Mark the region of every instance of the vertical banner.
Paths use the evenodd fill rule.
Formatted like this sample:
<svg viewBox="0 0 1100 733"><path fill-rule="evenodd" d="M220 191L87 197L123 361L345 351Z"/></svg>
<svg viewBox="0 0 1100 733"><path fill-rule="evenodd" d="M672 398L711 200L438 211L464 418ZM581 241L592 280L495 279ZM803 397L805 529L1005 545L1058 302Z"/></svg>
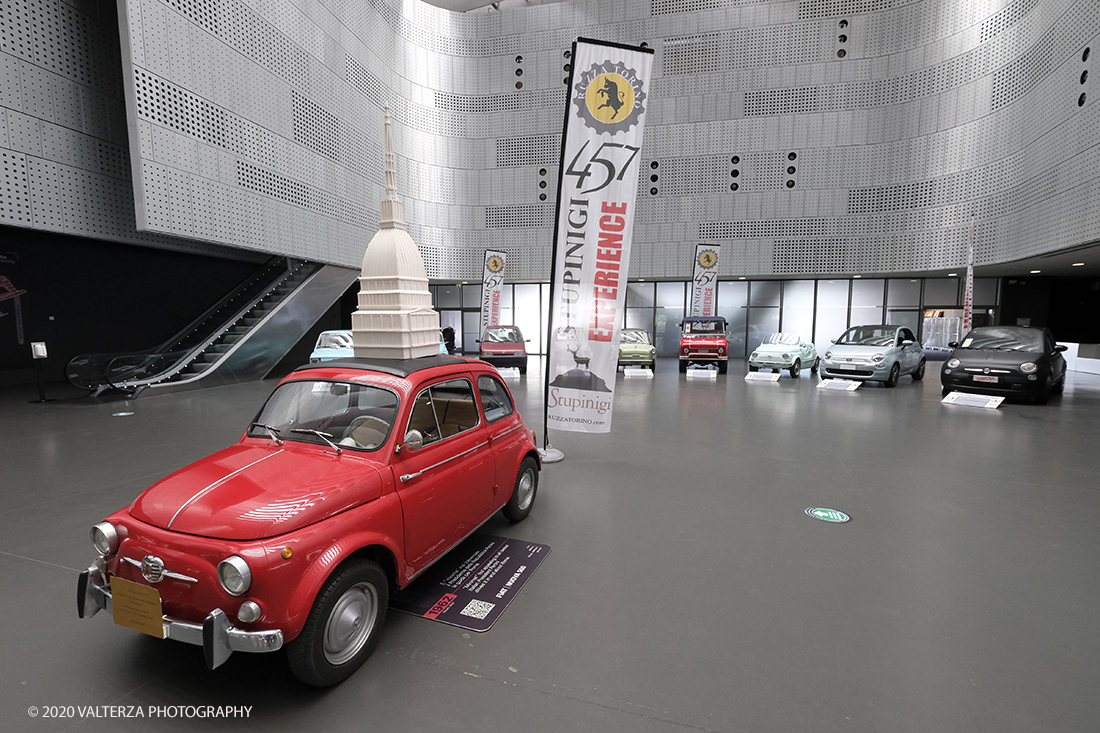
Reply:
<svg viewBox="0 0 1100 733"><path fill-rule="evenodd" d="M720 250L720 245L697 244L695 251L690 315L711 317L716 316L717 267Z"/></svg>
<svg viewBox="0 0 1100 733"><path fill-rule="evenodd" d="M501 298L503 289L505 260L506 254L499 251L485 250L484 261L482 292L482 303L480 321L479 338L483 337L487 329L500 325Z"/></svg>
<svg viewBox="0 0 1100 733"><path fill-rule="evenodd" d="M618 360L618 336L622 322L639 175L640 154L653 56L652 50L578 38L574 45L562 143L551 281L551 302L546 393L548 427L586 433L610 431L613 393Z"/></svg>
<svg viewBox="0 0 1100 733"><path fill-rule="evenodd" d="M972 220L970 230L970 237L968 253L968 259L964 292L962 327L962 336L964 336L972 329L973 293L973 270L974 250L973 246L974 234L974 225Z"/></svg>

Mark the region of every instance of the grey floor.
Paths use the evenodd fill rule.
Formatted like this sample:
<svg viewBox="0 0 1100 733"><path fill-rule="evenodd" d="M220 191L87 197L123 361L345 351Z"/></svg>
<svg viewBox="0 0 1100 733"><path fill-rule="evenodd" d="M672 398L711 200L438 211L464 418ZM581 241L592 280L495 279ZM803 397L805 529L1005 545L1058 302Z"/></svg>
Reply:
<svg viewBox="0 0 1100 733"><path fill-rule="evenodd" d="M215 672L206 671L199 648L154 640L115 626L104 614L81 622L75 612L75 574L92 560L88 527L176 468L235 441L274 384L268 382L126 401L93 401L52 385L59 402L29 405L34 389L0 389L0 621L4 652L0 671L0 731L194 730L239 727L238 720L80 718L81 706L248 705L253 731L782 731L934 732L1097 731L1100 723L1100 377L1072 374L1065 395L1046 406L1007 404L996 410L941 406L937 364L923 384L904 378L895 390L870 385L851 393L822 393L809 375L772 384L744 382L742 362L714 382L689 381L663 360L653 381L619 378L613 432L599 436L551 433L567 460L544 470L534 513L518 526L494 518L485 531L550 544L554 550L490 632L479 634L393 612L376 653L348 682L325 692L302 687L291 677L281 655L237 655ZM512 386L528 424L541 432L541 380L535 371ZM834 526L805 516L811 505L849 512L852 522ZM76 719L44 719L48 706L72 706Z"/></svg>

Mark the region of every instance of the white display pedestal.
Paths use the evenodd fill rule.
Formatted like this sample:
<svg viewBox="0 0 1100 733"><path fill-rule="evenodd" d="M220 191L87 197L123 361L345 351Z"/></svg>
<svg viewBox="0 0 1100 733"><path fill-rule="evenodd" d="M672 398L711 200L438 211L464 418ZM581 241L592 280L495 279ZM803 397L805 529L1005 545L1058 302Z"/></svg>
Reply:
<svg viewBox="0 0 1100 733"><path fill-rule="evenodd" d="M998 408L1005 398L1001 396L992 396L971 394L954 391L945 396L941 401L944 404L948 404L993 409Z"/></svg>
<svg viewBox="0 0 1100 733"><path fill-rule="evenodd" d="M624 369L624 376L628 378L634 377L647 378L653 378L653 371L647 367L636 367L626 366Z"/></svg>
<svg viewBox="0 0 1100 733"><path fill-rule="evenodd" d="M749 381L778 382L782 374L778 373L750 372L745 375L745 381Z"/></svg>
<svg viewBox="0 0 1100 733"><path fill-rule="evenodd" d="M519 369L515 367L510 367L506 368L498 368L498 372L505 378L518 380L521 375Z"/></svg>
<svg viewBox="0 0 1100 733"><path fill-rule="evenodd" d="M695 368L687 368L686 374L689 379L712 379L716 380L718 373L717 369Z"/></svg>
<svg viewBox="0 0 1100 733"><path fill-rule="evenodd" d="M817 389L837 391L855 391L864 382L857 380L831 379L822 379L817 386Z"/></svg>

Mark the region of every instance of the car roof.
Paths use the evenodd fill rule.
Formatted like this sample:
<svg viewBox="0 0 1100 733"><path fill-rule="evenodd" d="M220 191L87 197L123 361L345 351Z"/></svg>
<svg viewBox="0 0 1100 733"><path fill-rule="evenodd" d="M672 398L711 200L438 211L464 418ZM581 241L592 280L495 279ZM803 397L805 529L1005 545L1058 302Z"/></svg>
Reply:
<svg viewBox="0 0 1100 733"><path fill-rule="evenodd" d="M350 358L333 360L297 367L293 372L300 372L312 369L339 369L377 372L405 378L418 371L444 366L461 365L468 367L472 364L477 364L478 360L440 354L430 356L407 359Z"/></svg>

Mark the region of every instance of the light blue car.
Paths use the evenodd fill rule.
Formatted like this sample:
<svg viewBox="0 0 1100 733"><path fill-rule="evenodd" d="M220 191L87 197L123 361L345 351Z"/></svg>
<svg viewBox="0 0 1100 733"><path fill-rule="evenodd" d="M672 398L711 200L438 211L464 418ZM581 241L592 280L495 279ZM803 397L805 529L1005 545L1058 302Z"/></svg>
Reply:
<svg viewBox="0 0 1100 733"><path fill-rule="evenodd" d="M325 361L354 357L352 334L351 330L332 330L322 332L319 336L314 350L310 356L310 363L317 363ZM440 332L439 354L448 354L447 348L443 340L442 331Z"/></svg>
<svg viewBox="0 0 1100 733"><path fill-rule="evenodd" d="M310 356L309 363L317 363L332 360L350 358L354 356L352 344L352 332L348 330L332 330L322 332L319 336L314 349Z"/></svg>

